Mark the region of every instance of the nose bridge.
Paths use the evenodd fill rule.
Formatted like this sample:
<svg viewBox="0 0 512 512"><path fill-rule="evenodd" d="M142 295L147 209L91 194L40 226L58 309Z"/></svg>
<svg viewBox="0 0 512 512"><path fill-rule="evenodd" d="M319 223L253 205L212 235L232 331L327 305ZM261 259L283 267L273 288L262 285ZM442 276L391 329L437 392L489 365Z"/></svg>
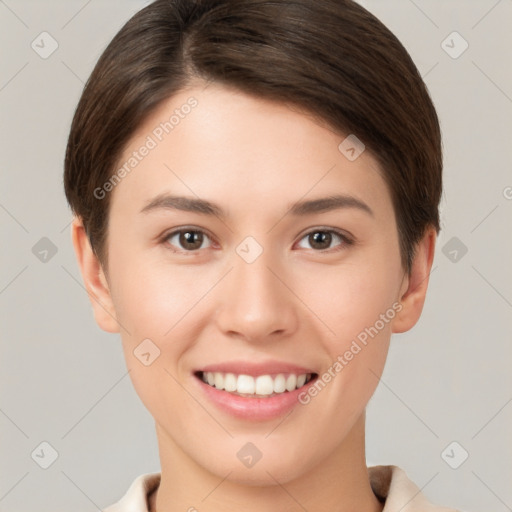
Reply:
<svg viewBox="0 0 512 512"><path fill-rule="evenodd" d="M237 247L234 257L234 267L229 275L222 302L223 306L222 310L218 317L220 327L225 331L234 331L250 339L262 339L277 331L287 331L291 329L295 316L293 309L293 296L283 283L286 279L281 269L283 265L273 255L271 250L260 246L259 250L252 240L246 240Z"/></svg>
<svg viewBox="0 0 512 512"><path fill-rule="evenodd" d="M278 290L280 282L273 274L278 273L275 269L280 266L272 255L271 250L267 249L261 252L253 261L244 259L244 257L239 257L235 264L234 275L233 280L241 284L248 294L264 295L268 295L268 298L276 293L280 294L282 290Z"/></svg>

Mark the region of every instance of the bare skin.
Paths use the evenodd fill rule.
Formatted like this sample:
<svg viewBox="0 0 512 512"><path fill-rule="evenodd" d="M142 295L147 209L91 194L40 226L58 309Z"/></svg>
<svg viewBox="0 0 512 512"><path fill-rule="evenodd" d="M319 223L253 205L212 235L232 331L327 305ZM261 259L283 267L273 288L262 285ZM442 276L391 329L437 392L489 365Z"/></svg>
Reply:
<svg viewBox="0 0 512 512"><path fill-rule="evenodd" d="M193 86L169 99L140 126L120 158L119 166L143 145L154 129L192 96L199 102L111 192L107 268L101 267L90 246L79 218L72 225L73 244L98 325L107 332L120 333L126 361L135 390L155 420L162 474L160 486L150 499L151 512L212 511L347 511L379 512L383 507L370 488L365 458L365 407L375 390L385 365L391 334L410 330L421 316L436 242L435 229L429 229L419 244L410 275L401 266L396 220L389 191L369 150L350 162L337 147L344 138L296 109L249 96L217 84ZM392 319L388 313L381 329L307 405L297 404L288 416L268 421L247 421L220 410L202 394L193 371L205 365L235 359L258 361L273 359L313 368L322 376L365 329L373 325L395 305ZM226 210L226 218L163 208L140 212L155 196L165 193L209 200ZM335 195L351 196L367 205L371 212L350 205L330 211L294 216L288 211L295 202ZM132 351L148 337L161 352L150 366L143 365ZM235 250L250 235L264 251L249 265ZM263 454L259 462L249 469L239 461L236 453L249 441ZM202 242L193 251L174 230L188 228L203 232ZM333 234L323 247L315 246L312 234L319 231ZM340 230L352 244L331 230Z"/></svg>

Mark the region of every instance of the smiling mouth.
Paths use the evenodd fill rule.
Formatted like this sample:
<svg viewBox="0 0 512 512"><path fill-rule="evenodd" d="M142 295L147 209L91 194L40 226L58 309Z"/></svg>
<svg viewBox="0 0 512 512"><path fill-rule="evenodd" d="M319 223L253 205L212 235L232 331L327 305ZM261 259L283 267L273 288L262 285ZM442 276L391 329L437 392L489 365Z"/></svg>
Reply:
<svg viewBox="0 0 512 512"><path fill-rule="evenodd" d="M193 374L203 382L213 388L243 397L262 398L268 398L297 390L305 386L319 376L315 373L296 374L292 373L287 373L260 375L255 377L250 375L219 372L208 372L198 371Z"/></svg>

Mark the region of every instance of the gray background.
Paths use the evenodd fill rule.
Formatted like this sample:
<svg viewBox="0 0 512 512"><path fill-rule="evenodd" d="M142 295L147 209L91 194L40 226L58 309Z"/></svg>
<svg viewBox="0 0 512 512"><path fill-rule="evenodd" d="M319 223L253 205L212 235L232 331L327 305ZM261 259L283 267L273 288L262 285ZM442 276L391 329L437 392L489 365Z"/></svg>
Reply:
<svg viewBox="0 0 512 512"><path fill-rule="evenodd" d="M118 336L105 333L96 326L71 246L69 224L71 219L62 188L63 155L71 119L84 84L102 50L127 19L149 1L54 0L50 1L0 0L2 59L0 82L1 152L0 220L3 244L0 271L1 350L0 359L0 511L93 511L117 501L138 474L160 470L153 420L134 392L125 365ZM445 0L368 0L360 2L382 20L406 46L428 85L441 120L445 152L445 187L442 202L442 226L424 315L412 331L394 337L383 378L368 407L367 464L398 464L432 501L471 512L512 510L512 346L511 342L512 284L512 149L512 0L451 1ZM45 30L59 43L56 51L44 60L30 45ZM456 59L444 50L459 53L462 41L448 37L455 30L470 44ZM39 446L47 441L59 456L46 470L39 465L51 462L51 449ZM461 465L465 451L470 455Z"/></svg>

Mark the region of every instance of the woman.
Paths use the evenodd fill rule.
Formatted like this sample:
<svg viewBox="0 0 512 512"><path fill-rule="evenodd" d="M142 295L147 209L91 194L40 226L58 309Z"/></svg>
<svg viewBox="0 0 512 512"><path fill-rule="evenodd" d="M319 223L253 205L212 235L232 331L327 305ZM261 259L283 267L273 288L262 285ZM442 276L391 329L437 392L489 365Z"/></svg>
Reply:
<svg viewBox="0 0 512 512"><path fill-rule="evenodd" d="M65 160L65 192L75 215L72 232L75 251L98 325L107 332L120 333L127 365L138 395L155 420L162 472L138 476L122 499L106 511L282 510L448 511L431 503L398 466L365 466L365 408L383 372L391 334L410 330L421 316L439 227L438 208L442 184L442 154L439 121L425 85L405 48L379 20L351 0L157 0L129 19L101 56L86 86L73 120Z"/></svg>

